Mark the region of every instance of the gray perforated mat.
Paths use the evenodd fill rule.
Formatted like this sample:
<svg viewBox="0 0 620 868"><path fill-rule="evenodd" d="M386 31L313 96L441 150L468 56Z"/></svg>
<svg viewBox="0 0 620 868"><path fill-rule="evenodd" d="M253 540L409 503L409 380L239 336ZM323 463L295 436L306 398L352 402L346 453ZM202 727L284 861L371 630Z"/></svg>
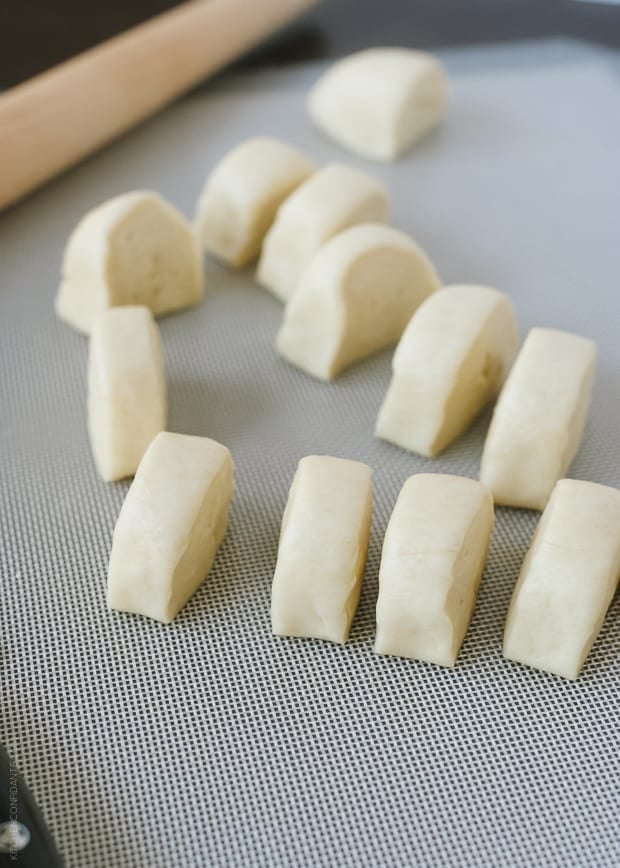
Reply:
<svg viewBox="0 0 620 868"><path fill-rule="evenodd" d="M579 682L574 684L506 662L500 656L503 622L515 578L537 519L534 513L498 510L496 533L474 617L455 670L375 656L372 651L378 566L383 532L402 481L420 469L476 475L488 414L438 461L425 461L372 438L374 418L390 376L390 353L366 361L327 387L279 361L271 346L282 314L278 303L253 285L250 274L234 275L208 263L209 293L201 307L161 320L169 382L171 430L212 436L232 448L238 485L229 532L209 578L171 626L106 611L106 568L113 526L128 484L107 485L97 479L85 428L87 341L53 318L52 303L65 239L84 210L125 189L154 187L189 214L206 172L226 149L250 134L272 132L299 144L320 162L347 157L312 130L304 115L302 95L318 69L215 82L0 219L0 472L1 476L0 737L18 761L69 866L618 866L618 772L619 601L613 605ZM619 316L620 88L610 60L573 45L541 44L446 55L453 81L453 104L445 127L394 167L370 167L392 190L394 223L412 233L428 251L446 282L484 282L512 294L524 333L533 324L556 326L595 337L602 351L591 416L573 475L620 486ZM369 561L361 600L348 646L271 638L268 606L281 515L296 461L310 452L367 460L374 468L375 506Z"/></svg>

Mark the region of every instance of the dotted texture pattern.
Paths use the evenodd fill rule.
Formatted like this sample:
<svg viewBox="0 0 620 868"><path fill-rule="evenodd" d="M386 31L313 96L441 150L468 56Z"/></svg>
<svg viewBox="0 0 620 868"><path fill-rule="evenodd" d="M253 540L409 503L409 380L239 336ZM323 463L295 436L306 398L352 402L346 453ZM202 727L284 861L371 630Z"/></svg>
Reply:
<svg viewBox="0 0 620 868"><path fill-rule="evenodd" d="M328 387L281 362L271 347L282 314L278 302L252 284L252 273L233 274L206 262L209 290L201 307L161 320L169 385L171 430L211 436L230 446L236 463L236 492L230 528L210 576L171 626L107 611L104 588L112 530L129 483L106 485L96 475L85 429L87 341L54 318L52 305L63 244L82 212L110 196L131 188L156 188L189 214L207 171L227 148L252 133L275 133L303 147L321 163L348 157L320 137L304 116L303 95L318 68L215 82L0 218L0 734L26 777L69 866L610 866L620 865L618 775L619 600L613 604L581 678L576 685L502 660L502 626L512 590L538 514L500 509L474 618L454 671L372 654L378 568L383 534L399 489L410 473L434 470L476 476L489 413L437 461L423 460L372 438L375 416L390 377L389 351L358 365ZM375 167L350 159L380 176L392 191L394 224L412 233L429 252L445 282L483 282L512 294L523 332L536 323L592 335L600 345L600 366L587 433L571 474L620 487L617 209L619 200L620 87L608 63L573 45L539 45L444 55L452 75L452 107L445 127L395 166ZM347 647L271 637L269 606L281 515L297 460L312 452L367 460L374 469L375 510L363 593Z"/></svg>

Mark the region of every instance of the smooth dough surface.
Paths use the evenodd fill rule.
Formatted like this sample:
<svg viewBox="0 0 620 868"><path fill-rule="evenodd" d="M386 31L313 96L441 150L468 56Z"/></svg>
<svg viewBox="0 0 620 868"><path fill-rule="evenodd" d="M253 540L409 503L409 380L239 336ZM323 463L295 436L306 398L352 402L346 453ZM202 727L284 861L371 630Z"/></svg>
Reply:
<svg viewBox="0 0 620 868"><path fill-rule="evenodd" d="M447 98L447 78L439 61L429 53L400 48L371 48L353 54L335 63L316 83L309 94L307 107L312 120L323 133L348 150L363 157L380 161L393 161L422 136L439 123L443 115Z"/></svg>
<svg viewBox="0 0 620 868"><path fill-rule="evenodd" d="M108 574L108 604L111 609L143 615L168 624L182 608L207 575L227 528L229 507L233 494L233 464L229 449L209 438L163 432L156 436L147 449L123 504L115 527Z"/></svg>
<svg viewBox="0 0 620 868"><path fill-rule="evenodd" d="M232 267L241 268L258 256L263 239L282 201L314 172L314 165L305 155L291 145L273 138L257 137L243 142L225 155L209 175L197 204L195 223L199 240L207 251Z"/></svg>
<svg viewBox="0 0 620 868"><path fill-rule="evenodd" d="M88 382L88 417L91 445L99 473L105 481L117 480L134 474L147 448L155 435L166 428L166 385L164 361L159 330L149 309L138 305L105 309L96 315L90 336Z"/></svg>
<svg viewBox="0 0 620 868"><path fill-rule="evenodd" d="M521 570L507 616L504 638L504 655L514 661L573 680L577 678L598 634L618 584L620 573L620 490L589 482L564 479L557 483L542 516Z"/></svg>
<svg viewBox="0 0 620 868"><path fill-rule="evenodd" d="M514 309L507 296L491 288L464 285L444 287L425 300L414 314L400 340L393 359L393 376L377 420L376 436L425 456L434 456L443 450L467 428L479 413L498 393L517 351L518 331Z"/></svg>
<svg viewBox="0 0 620 868"><path fill-rule="evenodd" d="M368 546L372 507L371 468L360 462L325 456L307 456L300 461L290 491L283 518L277 560L272 589L272 628L275 635L324 639L341 644L346 642L359 599Z"/></svg>
<svg viewBox="0 0 620 868"><path fill-rule="evenodd" d="M396 343L414 311L423 300L439 287L439 280L432 264L422 249L407 235L391 227L380 224L361 224L344 230L321 246L303 273L299 283L286 307L282 326L276 341L278 352L286 359L317 378L328 380L333 378L345 367L385 347Z"/></svg>
<svg viewBox="0 0 620 868"><path fill-rule="evenodd" d="M463 477L438 474L421 474L410 477L404 484L390 519L384 540L379 577L379 595L377 605L377 633L375 648L376 653L407 657L446 666L454 665L472 615L487 555L494 519L492 495L481 483Z"/></svg>
<svg viewBox="0 0 620 868"><path fill-rule="evenodd" d="M318 171L294 191L283 203L278 210L275 221L265 238L257 272L257 281L283 301L287 301L294 291L304 270L320 247L333 236L350 226L362 223L386 221L388 213L388 197L385 188L379 181L355 168L339 164L331 164Z"/></svg>
<svg viewBox="0 0 620 868"><path fill-rule="evenodd" d="M203 276L202 257L192 227L176 209L155 193L138 191L120 195L92 210L80 221L69 239L63 259L62 278L55 305L57 316L81 332L89 334L95 314L105 308L126 305L143 305L150 308L156 316L195 304L201 299L203 292Z"/></svg>
<svg viewBox="0 0 620 868"><path fill-rule="evenodd" d="M587 416L595 373L597 352L595 343L589 339L556 330L536 328L530 331L498 400L483 450L480 479L492 490L496 504L542 510L547 503L556 482L566 474L580 446Z"/></svg>

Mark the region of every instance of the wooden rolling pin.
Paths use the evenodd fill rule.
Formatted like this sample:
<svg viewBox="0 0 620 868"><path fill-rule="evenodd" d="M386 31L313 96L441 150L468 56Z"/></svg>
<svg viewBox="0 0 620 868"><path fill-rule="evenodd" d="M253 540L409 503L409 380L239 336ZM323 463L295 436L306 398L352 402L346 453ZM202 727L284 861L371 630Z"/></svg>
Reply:
<svg viewBox="0 0 620 868"><path fill-rule="evenodd" d="M154 18L0 95L0 210L130 128L235 58L311 6L318 0L192 0Z"/></svg>

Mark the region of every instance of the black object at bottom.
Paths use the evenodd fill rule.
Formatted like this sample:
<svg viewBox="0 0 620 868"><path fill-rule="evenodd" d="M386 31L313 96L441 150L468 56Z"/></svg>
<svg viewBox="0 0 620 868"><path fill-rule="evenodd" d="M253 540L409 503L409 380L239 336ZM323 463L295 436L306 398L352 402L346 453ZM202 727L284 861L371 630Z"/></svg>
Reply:
<svg viewBox="0 0 620 868"><path fill-rule="evenodd" d="M39 810L31 794L5 749L0 744L0 868L11 866L21 866L21 868L62 868L63 863Z"/></svg>

